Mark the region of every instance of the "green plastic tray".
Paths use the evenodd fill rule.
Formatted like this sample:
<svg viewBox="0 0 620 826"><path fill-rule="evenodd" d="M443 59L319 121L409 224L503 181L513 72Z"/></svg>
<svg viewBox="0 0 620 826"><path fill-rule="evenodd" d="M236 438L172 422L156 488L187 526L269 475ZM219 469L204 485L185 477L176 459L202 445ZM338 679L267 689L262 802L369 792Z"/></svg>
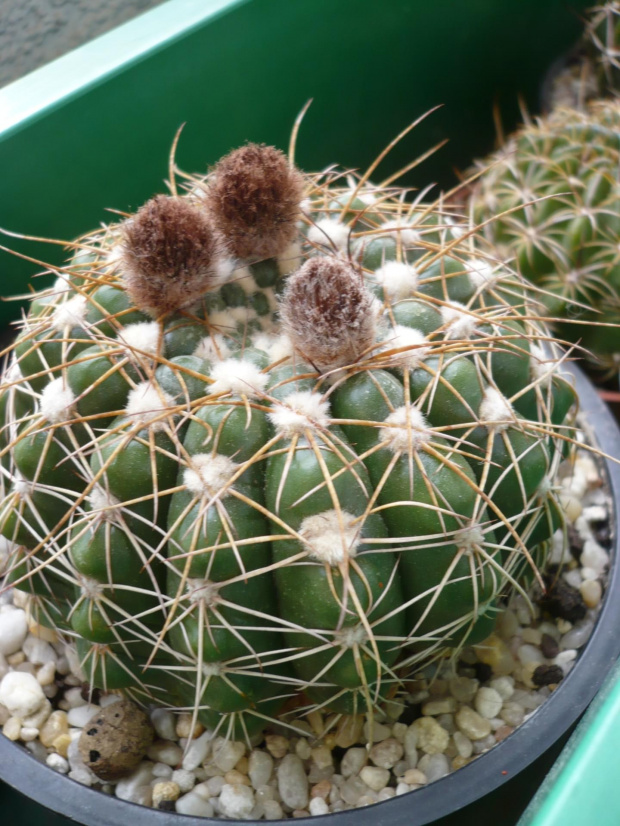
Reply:
<svg viewBox="0 0 620 826"><path fill-rule="evenodd" d="M452 184L455 169L465 169L473 156L487 152L495 142L493 107L498 106L506 131L519 119L518 96L535 112L541 81L548 68L578 37L585 0L254 0L172 0L0 91L1 228L31 235L69 239L110 218L103 208L134 209L162 187L170 145L180 124L186 123L177 156L182 167L198 171L246 140L270 142L285 149L295 117L309 98L314 99L299 136L298 161L303 168L314 170L336 161L351 167L365 166L409 123L434 106L444 104L397 147L378 173L387 175L445 138L451 143L406 178L409 185ZM28 276L42 268L0 252L1 295L24 291ZM0 243L57 266L64 258L63 250L0 237ZM0 323L18 314L18 305L0 306Z"/></svg>
<svg viewBox="0 0 620 826"><path fill-rule="evenodd" d="M590 823L599 826L618 826L620 822L620 796L617 792L618 782L618 751L620 744L620 664L617 664L563 751L560 757L526 810L518 826L583 826Z"/></svg>

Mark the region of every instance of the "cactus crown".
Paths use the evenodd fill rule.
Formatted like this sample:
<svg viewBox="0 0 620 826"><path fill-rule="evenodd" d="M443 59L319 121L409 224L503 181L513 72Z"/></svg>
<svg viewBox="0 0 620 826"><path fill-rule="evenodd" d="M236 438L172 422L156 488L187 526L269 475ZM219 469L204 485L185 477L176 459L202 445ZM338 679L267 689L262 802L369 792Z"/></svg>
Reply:
<svg viewBox="0 0 620 826"><path fill-rule="evenodd" d="M462 240L452 217L435 205L410 204L395 187L384 191L333 169L304 179L275 149L248 146L234 152L205 177L188 176L188 193L179 198L156 197L129 220L80 239L59 285L36 296L12 352L2 391L1 459L4 497L0 511L0 531L12 543L8 582L30 594L32 614L73 641L90 684L121 689L139 701L183 708L227 736L248 737L273 717L292 727L311 710L327 709L339 720L376 712L418 667L450 656L490 634L503 599L513 589L525 592L563 520L553 483L572 430L565 418L575 398L548 332L537 319L527 287L518 275ZM160 299L160 279L187 295L188 303ZM298 204L308 197L307 218Z"/></svg>

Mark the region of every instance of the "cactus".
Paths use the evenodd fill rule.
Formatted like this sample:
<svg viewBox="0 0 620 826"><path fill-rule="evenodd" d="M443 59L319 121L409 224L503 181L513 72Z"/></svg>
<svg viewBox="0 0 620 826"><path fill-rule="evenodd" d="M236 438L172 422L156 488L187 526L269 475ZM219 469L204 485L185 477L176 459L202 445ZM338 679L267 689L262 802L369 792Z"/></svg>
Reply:
<svg viewBox="0 0 620 826"><path fill-rule="evenodd" d="M249 144L221 160L208 175L184 176L187 192L156 196L126 220L79 239L55 286L36 295L11 352L2 387L2 478L6 489L0 511L0 531L11 544L7 583L28 593L32 616L73 642L90 685L122 691L139 702L192 710L195 718L229 736L249 736L275 718L289 726L317 707L342 715L372 714L413 672L488 637L506 596L515 589L525 594L546 560L550 537L564 524L553 481L572 431L565 419L575 397L548 332L531 311L528 288L517 274L480 252L474 257L440 205L406 204L404 191L334 170L304 177L278 150Z"/></svg>
<svg viewBox="0 0 620 826"><path fill-rule="evenodd" d="M473 188L471 206L475 221L488 222L483 231L501 256L513 257L521 274L535 283L550 316L558 319L557 328L560 336L578 343L594 356L594 363L610 375L617 373L620 352L620 304L620 256L618 248L618 234L620 230L620 186L617 175L620 158L620 104L615 101L600 101L592 104L583 112L571 109L559 109L547 117L527 125L509 141L499 153L480 165L484 170Z"/></svg>

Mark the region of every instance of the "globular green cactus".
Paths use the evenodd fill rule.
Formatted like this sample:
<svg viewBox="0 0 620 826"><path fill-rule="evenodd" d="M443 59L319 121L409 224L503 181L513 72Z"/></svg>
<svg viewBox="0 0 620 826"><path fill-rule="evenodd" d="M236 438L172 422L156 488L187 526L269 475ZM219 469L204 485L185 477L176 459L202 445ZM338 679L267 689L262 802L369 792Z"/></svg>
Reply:
<svg viewBox="0 0 620 826"><path fill-rule="evenodd" d="M487 222L484 232L501 256L514 259L514 266L540 289L539 298L545 304L549 315L560 320L556 327L563 338L580 344L594 355L597 364L611 374L618 371L620 353L620 277L620 184L618 177L620 158L620 104L615 101L600 101L590 105L587 110L561 109L525 127L510 140L499 153L480 164L484 170L474 187L471 202L474 221Z"/></svg>
<svg viewBox="0 0 620 826"><path fill-rule="evenodd" d="M382 189L334 170L303 177L279 151L250 144L224 158L207 176L187 176L185 195L156 196L127 220L79 240L55 287L36 295L11 353L2 391L2 471L6 492L0 511L0 530L12 544L7 582L29 593L33 616L73 640L91 685L123 690L136 699L194 711L195 719L237 738L261 728L274 717L290 725L316 707L346 715L371 713L417 669L488 637L507 594L531 585L545 561L550 538L563 522L553 481L572 430L565 419L575 397L547 331L531 311L527 288L518 275L480 253L474 258L450 218L435 206L405 203L405 193L393 186Z"/></svg>

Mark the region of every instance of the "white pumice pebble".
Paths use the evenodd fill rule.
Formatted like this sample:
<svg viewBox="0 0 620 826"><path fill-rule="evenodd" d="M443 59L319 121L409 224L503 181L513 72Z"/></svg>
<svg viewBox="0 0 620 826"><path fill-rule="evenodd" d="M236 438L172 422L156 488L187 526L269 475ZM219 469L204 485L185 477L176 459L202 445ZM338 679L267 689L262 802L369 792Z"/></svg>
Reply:
<svg viewBox="0 0 620 826"><path fill-rule="evenodd" d="M27 673L14 671L5 675L0 684L0 703L7 708L12 715L22 719L30 717L34 714L45 704L49 703L43 692L42 688L34 676Z"/></svg>

